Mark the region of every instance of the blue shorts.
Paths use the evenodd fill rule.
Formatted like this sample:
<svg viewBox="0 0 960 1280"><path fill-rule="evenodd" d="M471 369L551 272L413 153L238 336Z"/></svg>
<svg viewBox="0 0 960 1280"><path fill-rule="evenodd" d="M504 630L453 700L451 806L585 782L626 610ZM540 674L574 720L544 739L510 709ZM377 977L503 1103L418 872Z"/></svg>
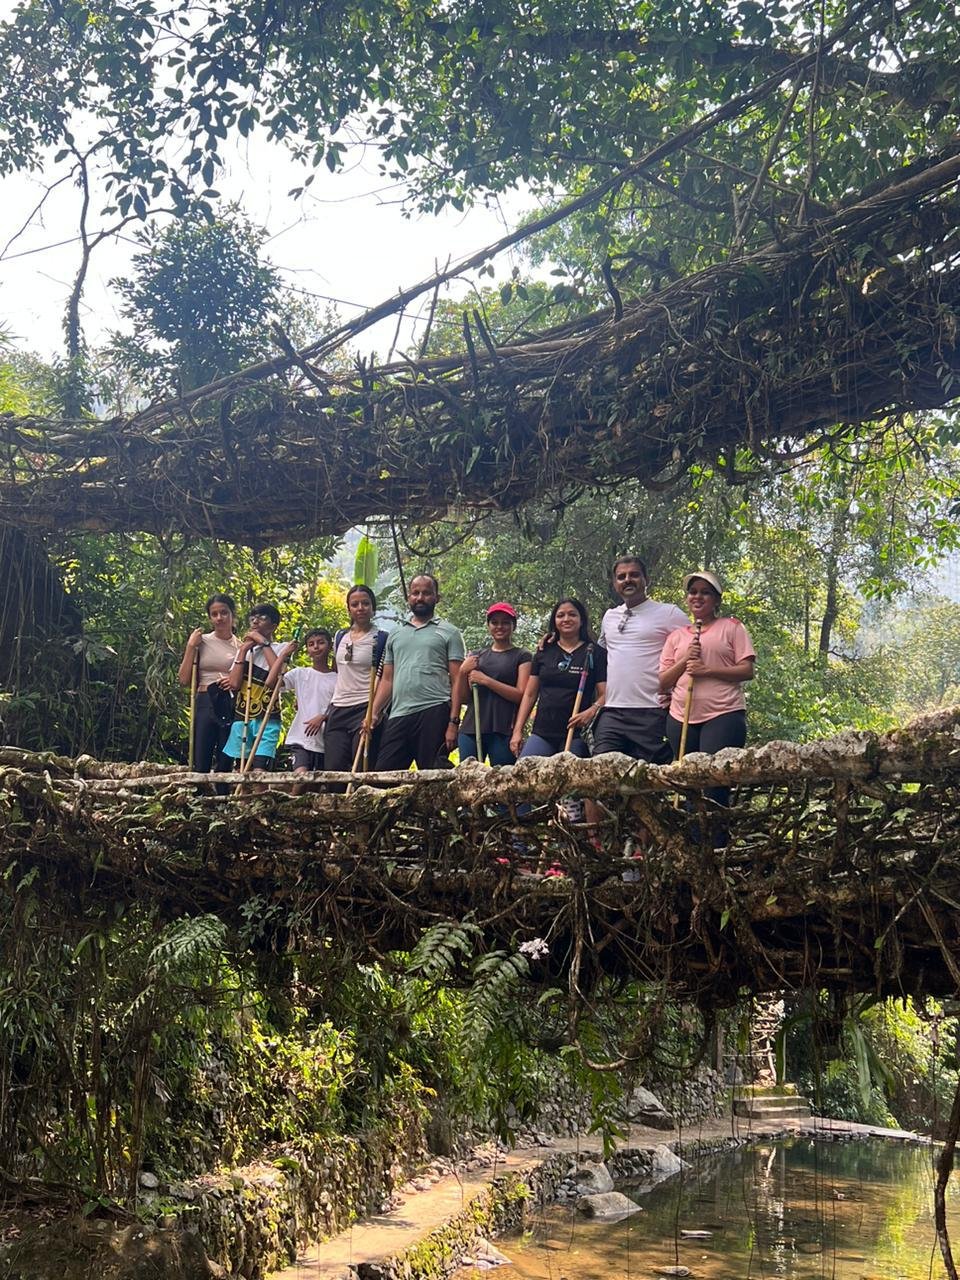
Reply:
<svg viewBox="0 0 960 1280"><path fill-rule="evenodd" d="M257 748L257 756L271 758L276 755L281 729L281 721L279 717L271 717L267 723ZM232 724L229 736L223 750L223 754L233 759L240 759L242 746L244 741L244 723L236 719ZM261 720L251 718L246 727L246 756L252 751L259 729Z"/></svg>

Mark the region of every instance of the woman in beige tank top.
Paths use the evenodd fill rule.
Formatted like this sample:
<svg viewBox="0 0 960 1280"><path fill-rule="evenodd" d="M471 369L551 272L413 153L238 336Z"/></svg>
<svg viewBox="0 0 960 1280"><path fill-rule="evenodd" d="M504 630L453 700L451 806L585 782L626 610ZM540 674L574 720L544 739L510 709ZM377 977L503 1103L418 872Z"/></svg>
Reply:
<svg viewBox="0 0 960 1280"><path fill-rule="evenodd" d="M213 629L205 634L201 628L195 629L188 639L178 674L181 685L190 685L195 664L197 668L197 696L194 723L194 769L198 772L208 772L215 767L218 771L231 768L219 758L230 729L229 719L225 726L217 715L211 693L221 688L239 647L239 641L234 632L235 604L230 595L214 594L205 606Z"/></svg>

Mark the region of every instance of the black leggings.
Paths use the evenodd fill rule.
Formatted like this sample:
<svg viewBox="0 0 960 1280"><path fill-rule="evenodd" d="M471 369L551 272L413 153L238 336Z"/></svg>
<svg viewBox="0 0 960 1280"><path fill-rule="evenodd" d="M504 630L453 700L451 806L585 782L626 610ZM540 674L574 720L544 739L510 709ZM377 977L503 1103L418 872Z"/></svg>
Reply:
<svg viewBox="0 0 960 1280"><path fill-rule="evenodd" d="M685 753L700 752L712 754L726 747L743 747L746 740L746 723L745 712L741 710L722 714L701 723L689 723L685 747ZM674 754L674 759L678 758L683 723L668 714L666 722L666 735ZM706 796L720 805L729 806L730 788L710 788L705 791Z"/></svg>
<svg viewBox="0 0 960 1280"><path fill-rule="evenodd" d="M324 766L327 771L346 772L351 770L359 741L361 728L367 711L366 702L357 705L340 707L331 705L328 710L328 719L325 727L324 742ZM369 768L375 769L376 751L380 736L379 726L372 735L369 753Z"/></svg>
<svg viewBox="0 0 960 1280"><path fill-rule="evenodd" d="M231 725L223 726L214 713L213 705L206 691L197 694L195 707L194 728L194 771L205 773L215 769L219 772L230 772L234 766L233 760L223 757L222 752L230 732Z"/></svg>

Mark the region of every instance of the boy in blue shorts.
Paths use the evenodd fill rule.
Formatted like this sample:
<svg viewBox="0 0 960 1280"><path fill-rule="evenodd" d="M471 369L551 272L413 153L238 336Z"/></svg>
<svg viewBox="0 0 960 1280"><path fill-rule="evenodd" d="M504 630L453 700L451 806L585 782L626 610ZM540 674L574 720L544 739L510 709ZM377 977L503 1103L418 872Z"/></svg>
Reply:
<svg viewBox="0 0 960 1280"><path fill-rule="evenodd" d="M276 660L285 650L272 641L280 620L280 612L273 603L264 602L254 605L248 616L249 629L242 641L229 673L228 686L236 693L235 716L223 754L234 762L235 768L241 768L253 749L276 677L271 678ZM267 721L250 768L271 769L276 754L281 728L280 706L277 700Z"/></svg>

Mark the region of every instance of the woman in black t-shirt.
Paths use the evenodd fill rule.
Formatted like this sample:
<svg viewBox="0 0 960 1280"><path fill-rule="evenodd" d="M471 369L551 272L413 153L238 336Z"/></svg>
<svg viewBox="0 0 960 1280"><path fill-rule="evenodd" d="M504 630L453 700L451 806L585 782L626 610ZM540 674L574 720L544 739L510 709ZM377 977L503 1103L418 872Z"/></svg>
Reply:
<svg viewBox="0 0 960 1280"><path fill-rule="evenodd" d="M579 731L581 727L591 721L603 703L606 679L606 652L593 642L585 606L576 598L567 598L558 602L551 613L546 642L534 656L531 673L514 723L510 747L519 756L549 756L563 751L569 726L574 725L571 753L585 758L589 753ZM573 711L580 678L586 666L587 676L579 713L574 717ZM530 737L523 745L523 732L528 718L535 704L537 709Z"/></svg>
<svg viewBox="0 0 960 1280"><path fill-rule="evenodd" d="M512 765L516 758L509 746L515 715L530 675L532 658L530 653L513 645L513 635L517 620L516 610L507 601L492 604L487 611L487 625L493 644L479 653L468 655L461 666L451 708L451 726L457 726L461 704L467 704L467 713L459 726L458 743L460 760L477 757L477 745L474 712L473 688L477 687L481 724L481 746L491 765Z"/></svg>

